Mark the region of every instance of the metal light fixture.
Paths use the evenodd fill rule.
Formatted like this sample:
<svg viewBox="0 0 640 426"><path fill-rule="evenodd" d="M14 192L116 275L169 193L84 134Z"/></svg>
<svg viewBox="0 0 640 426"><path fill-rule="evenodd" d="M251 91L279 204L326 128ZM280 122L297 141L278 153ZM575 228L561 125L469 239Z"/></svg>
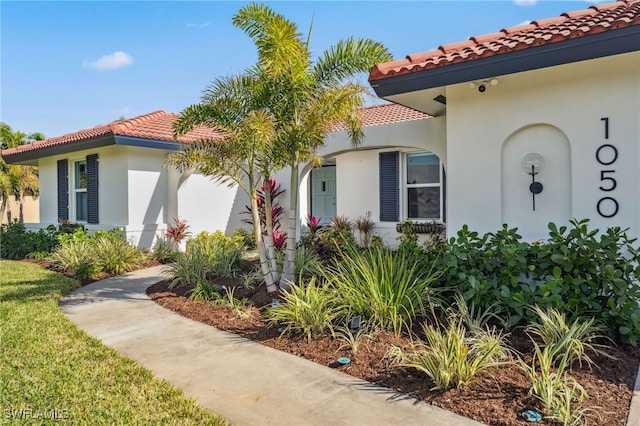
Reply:
<svg viewBox="0 0 640 426"><path fill-rule="evenodd" d="M543 191L543 186L541 182L536 181L536 175L542 171L544 167L544 158L540 154L534 153L529 153L523 157L521 164L523 171L527 174L531 175L532 179L529 189L532 194L533 211L535 211L535 196Z"/></svg>

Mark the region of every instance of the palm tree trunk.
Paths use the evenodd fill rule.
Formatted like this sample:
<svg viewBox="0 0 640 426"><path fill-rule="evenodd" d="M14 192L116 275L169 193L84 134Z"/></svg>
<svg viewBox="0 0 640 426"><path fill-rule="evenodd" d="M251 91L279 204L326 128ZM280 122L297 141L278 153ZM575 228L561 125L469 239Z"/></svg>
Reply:
<svg viewBox="0 0 640 426"><path fill-rule="evenodd" d="M277 291L277 284L273 277L268 258L266 254L265 245L263 238L258 206L255 194L255 191L251 199L251 208L254 225L254 229L256 240L256 246L257 246L260 259L260 264L262 272L267 288L268 293Z"/></svg>
<svg viewBox="0 0 640 426"><path fill-rule="evenodd" d="M289 282L295 282L295 260L296 240L298 209L298 193L299 189L298 166L297 162L291 165L290 192L289 215L288 222L287 245L286 244L285 258L282 275L280 281L280 288L288 291L290 288Z"/></svg>

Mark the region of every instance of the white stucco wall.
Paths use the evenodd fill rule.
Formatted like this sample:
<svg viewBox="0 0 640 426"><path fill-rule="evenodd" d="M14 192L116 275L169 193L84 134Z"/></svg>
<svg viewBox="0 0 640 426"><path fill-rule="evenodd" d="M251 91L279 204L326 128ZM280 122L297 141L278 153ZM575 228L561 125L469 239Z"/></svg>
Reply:
<svg viewBox="0 0 640 426"><path fill-rule="evenodd" d="M510 226L517 226L528 241L547 236L546 223L551 220L560 221L574 218L590 218L593 226L602 229L611 226L632 227L631 234L638 237L640 230L640 212L638 198L640 191L639 161L640 157L640 52L499 77L499 84L482 94L465 84L447 87L447 126L448 232L453 233L465 224L480 232L496 231L508 216ZM519 167L520 156L526 152L537 152L543 156L548 166L536 178L544 184L544 191L536 197L537 207L535 212L531 211L530 177L521 172L521 177L512 169ZM599 164L595 152L604 144L614 145L618 152L617 161L608 165ZM620 204L616 216L605 218L598 213L597 204L604 197L612 197ZM523 206L517 219L506 206L517 197ZM600 160L606 164L612 160L612 148L605 147L600 153ZM613 212L611 201L604 201L600 208L606 216ZM568 201L568 213L560 214L556 204ZM569 152L567 164L553 164L556 160ZM512 173L520 182L516 185L509 179L504 179L505 174ZM609 121L609 139L605 138L604 117ZM535 136L536 129L547 129L538 141ZM601 177L614 178L617 185L613 191L603 191L613 186L613 182ZM527 129L534 131L519 139L517 135ZM513 146L504 145L515 136L517 140ZM558 142L565 137L568 145ZM550 137L549 129L558 134Z"/></svg>
<svg viewBox="0 0 640 426"><path fill-rule="evenodd" d="M187 221L190 227L190 231L195 235L205 230L209 232L219 230L226 233L228 225L234 216L239 216L247 197L242 197L242 191L236 186L230 188L225 185L218 184L207 177L195 173L184 176L179 186L178 193L178 217Z"/></svg>
<svg viewBox="0 0 640 426"><path fill-rule="evenodd" d="M123 226L127 224L128 199L127 194L127 147L111 146L44 158L39 161L40 207L40 226L45 227L52 224L57 225L59 221L57 209L57 161L61 159L69 159L69 170L73 169L73 162L84 159L88 154L98 154L99 182L98 194L99 200L99 225L89 225L88 229L108 229L118 226ZM73 200L70 200L70 220L75 221L75 213L73 207Z"/></svg>
<svg viewBox="0 0 640 426"><path fill-rule="evenodd" d="M326 145L320 152L325 158L336 162L336 205L337 215L355 219L359 217L370 217L374 222L374 232L382 237L387 244L395 247L398 234L395 229L396 222L380 222L379 173L379 153L386 151L399 151L403 154L410 152L427 151L435 153L446 167L446 121L444 117L386 125L374 126L364 128L365 139L356 151L352 147L345 132L338 132L328 135ZM308 211L309 200L308 185L305 181L301 187L308 205L301 205L301 218L305 218ZM400 190L401 206L404 205L403 190ZM404 214L404 208L400 207L401 220ZM305 178L308 178L309 166L305 170Z"/></svg>

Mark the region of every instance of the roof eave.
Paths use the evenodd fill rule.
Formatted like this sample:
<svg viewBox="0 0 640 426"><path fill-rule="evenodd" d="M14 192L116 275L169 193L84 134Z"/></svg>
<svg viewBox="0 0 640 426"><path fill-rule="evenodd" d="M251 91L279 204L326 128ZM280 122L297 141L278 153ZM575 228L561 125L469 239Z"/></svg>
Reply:
<svg viewBox="0 0 640 426"><path fill-rule="evenodd" d="M93 149L111 145L116 145L131 146L175 151L180 149L185 144L177 141L167 141L119 135L108 135L108 136L58 145L20 152L3 157L7 163L14 164L37 165L39 159L57 155L62 155L74 152Z"/></svg>
<svg viewBox="0 0 640 426"><path fill-rule="evenodd" d="M120 135L115 135L115 144L118 145L131 146L149 148L169 150L174 151L178 150L186 144L178 141L166 141L162 140L141 138L137 137Z"/></svg>
<svg viewBox="0 0 640 426"><path fill-rule="evenodd" d="M526 49L496 55L465 62L369 81L372 87L378 96L383 98L394 95L483 79L593 59L636 51L640 45L640 24L628 27Z"/></svg>
<svg viewBox="0 0 640 426"><path fill-rule="evenodd" d="M41 158L66 154L83 150L88 150L115 144L114 135L108 135L102 137L86 140L34 149L3 156L6 162L10 164L18 164L37 165L37 160Z"/></svg>

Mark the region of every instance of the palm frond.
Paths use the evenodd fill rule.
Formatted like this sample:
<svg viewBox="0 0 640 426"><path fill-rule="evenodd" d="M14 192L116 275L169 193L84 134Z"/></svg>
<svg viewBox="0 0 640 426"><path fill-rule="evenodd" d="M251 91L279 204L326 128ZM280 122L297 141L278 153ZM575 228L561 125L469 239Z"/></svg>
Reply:
<svg viewBox="0 0 640 426"><path fill-rule="evenodd" d="M326 50L322 56L316 61L313 71L315 78L323 84L330 84L338 82L351 77L360 72L368 72L377 63L391 60L392 56L386 47L380 43L370 39L362 38L356 39L352 37L346 40L341 40L335 45Z"/></svg>

